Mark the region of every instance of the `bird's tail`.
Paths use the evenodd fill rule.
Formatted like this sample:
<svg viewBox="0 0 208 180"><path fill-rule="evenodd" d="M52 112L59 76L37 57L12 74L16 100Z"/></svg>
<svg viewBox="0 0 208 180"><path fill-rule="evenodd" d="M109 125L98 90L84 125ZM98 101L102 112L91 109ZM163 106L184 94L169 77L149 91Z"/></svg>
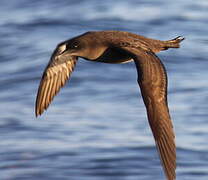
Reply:
<svg viewBox="0 0 208 180"><path fill-rule="evenodd" d="M164 49L162 50L165 50L169 48L179 48L180 46L180 42L184 40L185 38L181 36L179 36L171 40L165 41L163 41L164 45L163 47Z"/></svg>
<svg viewBox="0 0 208 180"><path fill-rule="evenodd" d="M161 51L166 50L170 48L179 48L180 46L180 42L184 40L185 38L181 36L179 36L175 38L170 40L164 41L152 39L146 38L145 41L150 43L148 43L148 44L151 50L156 53Z"/></svg>

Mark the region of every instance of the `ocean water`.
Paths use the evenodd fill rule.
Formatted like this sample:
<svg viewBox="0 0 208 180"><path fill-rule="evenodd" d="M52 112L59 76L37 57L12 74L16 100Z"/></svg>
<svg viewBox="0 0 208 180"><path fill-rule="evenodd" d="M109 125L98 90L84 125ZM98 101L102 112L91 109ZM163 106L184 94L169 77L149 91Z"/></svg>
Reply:
<svg viewBox="0 0 208 180"><path fill-rule="evenodd" d="M112 65L99 63L93 63L80 59L70 81L61 91L47 110L41 117L35 118L34 107L37 90L41 76L53 50L59 42L90 30L120 30L127 31L158 39L166 40L181 35L187 37L180 49L172 49L158 54L166 67L169 79L169 106L176 134L177 152L177 179L184 180L208 180L208 63L207 53L208 49L208 0L197 1L193 0L154 0L123 0L119 1L79 0L60 1L54 0L27 0L1 0L0 13L0 127L0 180L54 180L58 179L71 180L139 180L165 179L146 116L146 112L136 80L137 79L136 70L133 63Z"/></svg>

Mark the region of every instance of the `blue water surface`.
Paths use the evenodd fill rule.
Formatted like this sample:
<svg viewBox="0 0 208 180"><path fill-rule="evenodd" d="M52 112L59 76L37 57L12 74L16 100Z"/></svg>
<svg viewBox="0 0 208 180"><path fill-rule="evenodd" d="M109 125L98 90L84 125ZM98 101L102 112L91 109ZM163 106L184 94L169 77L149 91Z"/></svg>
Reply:
<svg viewBox="0 0 208 180"><path fill-rule="evenodd" d="M208 180L208 61L207 57L208 47L208 0L202 0L154 0L122 0L118 1L106 0L71 0L67 1L47 0L1 0L0 11L0 163L0 180L54 180L58 179L71 180L139 180L165 179L149 126L147 120L146 113L137 83L136 69L133 63L115 65L89 62L80 59L69 83L64 87L46 112L40 118L35 118L34 111L34 106L37 90L41 76L53 50L59 42L90 30L120 30L127 31L158 39L167 40L180 35L187 37L180 49L172 49L158 54L166 66L169 78L169 105L176 133L177 153L177 180Z"/></svg>

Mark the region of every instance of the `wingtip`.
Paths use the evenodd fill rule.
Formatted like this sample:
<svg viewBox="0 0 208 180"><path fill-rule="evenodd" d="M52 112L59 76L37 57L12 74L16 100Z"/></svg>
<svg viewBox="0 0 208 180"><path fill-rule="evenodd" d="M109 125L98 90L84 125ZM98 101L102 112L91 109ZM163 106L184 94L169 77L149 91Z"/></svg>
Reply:
<svg viewBox="0 0 208 180"><path fill-rule="evenodd" d="M35 108L35 116L36 118L41 115L40 112L39 108L38 107L38 99L36 97Z"/></svg>
<svg viewBox="0 0 208 180"><path fill-rule="evenodd" d="M35 116L37 119L39 115L40 117L43 112L43 110L41 113L41 110L36 108L35 111Z"/></svg>
<svg viewBox="0 0 208 180"><path fill-rule="evenodd" d="M40 115L36 110L35 112L35 116L37 119L39 115L40 117Z"/></svg>

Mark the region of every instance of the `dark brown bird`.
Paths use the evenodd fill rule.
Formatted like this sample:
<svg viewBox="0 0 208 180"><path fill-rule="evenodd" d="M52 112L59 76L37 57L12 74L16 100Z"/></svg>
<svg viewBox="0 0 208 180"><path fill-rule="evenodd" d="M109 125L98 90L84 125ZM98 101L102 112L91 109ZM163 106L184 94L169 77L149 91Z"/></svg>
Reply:
<svg viewBox="0 0 208 180"><path fill-rule="evenodd" d="M176 165L176 151L173 127L169 113L167 98L167 76L166 71L162 63L155 53L172 48L179 48L179 44L184 38L180 36L174 39L166 41L155 40L131 33L119 31L101 31L97 32L88 32L59 44L53 53L49 62L43 74L39 87L36 102L36 108L35 110L36 116L41 115L47 108L60 89L66 82L69 78L74 68L79 56L87 60L108 63L125 63L130 61L134 61L138 72L138 83L140 87L142 96L147 110L147 114L150 126L153 133L156 144L165 173L168 180L174 180L176 177L175 173Z"/></svg>

